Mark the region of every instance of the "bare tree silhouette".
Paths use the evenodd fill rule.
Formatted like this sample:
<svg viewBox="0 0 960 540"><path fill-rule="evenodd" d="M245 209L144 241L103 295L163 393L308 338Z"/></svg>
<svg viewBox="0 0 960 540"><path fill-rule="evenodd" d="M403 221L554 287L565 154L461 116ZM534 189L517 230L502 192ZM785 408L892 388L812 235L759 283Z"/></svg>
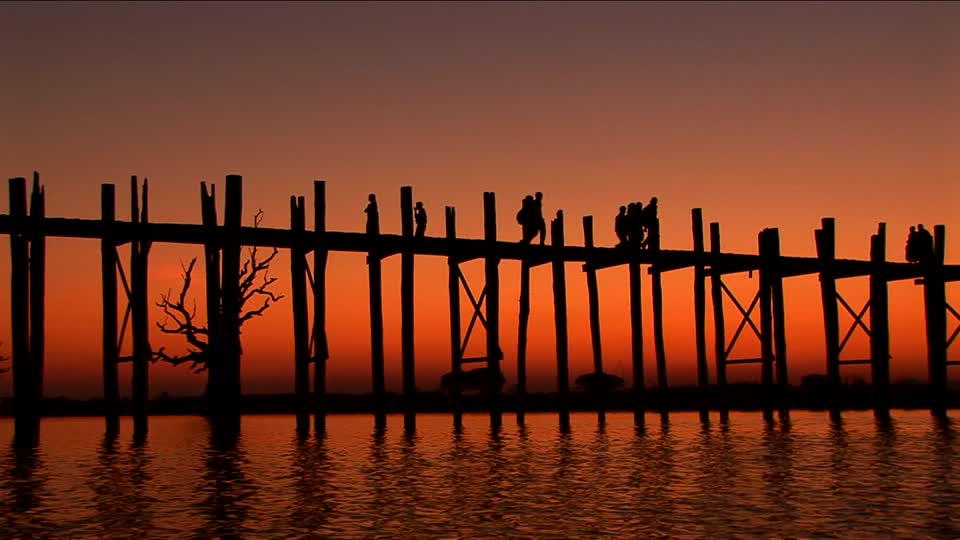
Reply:
<svg viewBox="0 0 960 540"><path fill-rule="evenodd" d="M154 360L160 360L175 365L189 363L190 369L197 373L205 371L211 353L209 345L209 320L203 326L196 320L196 300L188 302L188 296L192 281L192 275L197 260L196 256L186 265L182 265L182 285L178 294L174 296L171 289L167 291L156 305L162 309L165 315L164 321L155 323L164 334L182 335L186 341L186 353L175 355L168 354L163 347L154 352ZM269 276L269 266L280 250L274 247L268 256L261 258L261 254L256 247L250 247L239 274L240 283L239 290L240 322L241 326L251 319L260 316L274 303L284 297L269 290L278 278ZM259 209L254 217L254 228L260 225L264 213ZM256 297L263 300L258 306L244 310L248 303Z"/></svg>

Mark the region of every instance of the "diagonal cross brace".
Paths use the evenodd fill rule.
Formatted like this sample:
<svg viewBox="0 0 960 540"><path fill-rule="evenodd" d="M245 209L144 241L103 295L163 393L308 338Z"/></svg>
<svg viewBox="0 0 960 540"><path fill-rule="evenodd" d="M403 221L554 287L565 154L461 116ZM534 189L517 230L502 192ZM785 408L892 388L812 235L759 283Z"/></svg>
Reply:
<svg viewBox="0 0 960 540"><path fill-rule="evenodd" d="M871 331L865 324L862 319L870 307L872 302L868 299L859 313L855 313L851 307L844 300L838 292L837 297L846 309L854 319L854 320L844 337L839 344L838 352L842 351L844 347L852 336L858 326L862 328L869 337L871 335Z"/></svg>
<svg viewBox="0 0 960 540"><path fill-rule="evenodd" d="M761 336L760 331L752 320L751 316L752 312L758 304L760 297L759 290L749 305L745 310L740 303L722 281L720 281L721 286L727 295L733 302L741 314L742 318L724 353L724 362L728 358L745 326L749 324L751 328L759 339Z"/></svg>
<svg viewBox="0 0 960 540"><path fill-rule="evenodd" d="M946 344L946 348L949 348L956 339L959 334L960 336L960 326L959 324L947 340ZM960 320L960 314L953 307L946 303L946 307L949 313L959 320Z"/></svg>

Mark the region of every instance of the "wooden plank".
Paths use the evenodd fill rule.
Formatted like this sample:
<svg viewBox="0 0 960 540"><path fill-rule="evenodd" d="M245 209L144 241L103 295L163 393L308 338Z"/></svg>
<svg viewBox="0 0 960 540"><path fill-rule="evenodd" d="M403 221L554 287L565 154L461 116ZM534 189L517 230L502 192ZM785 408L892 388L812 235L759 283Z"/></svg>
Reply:
<svg viewBox="0 0 960 540"><path fill-rule="evenodd" d="M118 290L116 271L117 258L116 247L112 239L108 236L101 240L102 306L102 374L106 429L107 434L112 435L119 433L119 380L117 363L119 355L117 338L118 308L117 294ZM111 184L101 184L101 218L106 225L115 221L115 186Z"/></svg>
<svg viewBox="0 0 960 540"><path fill-rule="evenodd" d="M211 416L216 419L220 417L224 399L223 362L221 338L221 261L220 246L212 242L206 242L204 246L204 257L206 316L208 333L207 360L207 383L206 396ZM211 184L209 194L205 182L201 182L201 217L203 225L210 230L215 230L218 225L217 219L215 186Z"/></svg>
<svg viewBox="0 0 960 540"><path fill-rule="evenodd" d="M556 343L557 369L557 385L559 405L559 417L561 430L569 429L570 418L569 399L569 368L566 287L564 261L558 259L552 262L554 311ZM564 227L562 210L558 210L555 219L551 221L551 244L557 246L564 246Z"/></svg>
<svg viewBox="0 0 960 540"><path fill-rule="evenodd" d="M643 350L642 307L642 297L640 265L636 263L628 264L630 307L631 353L633 381L633 397L634 419L635 426L641 429L644 425L644 392L645 384Z"/></svg>
<svg viewBox="0 0 960 540"><path fill-rule="evenodd" d="M937 224L934 229L934 258L930 263L924 264L926 272L923 285L927 343L930 398L931 413L935 416L942 417L946 415L947 371L947 320L945 283L941 276L945 253L945 227Z"/></svg>
<svg viewBox="0 0 960 540"><path fill-rule="evenodd" d="M148 281L148 266L150 242L142 239L132 243L130 280L131 294L131 330L133 345L132 387L134 431L134 439L142 439L147 434L147 407L149 399L149 365L152 353L149 342ZM131 213L134 223L148 224L148 179L144 179L138 195L137 188L137 179L134 175L131 179Z"/></svg>
<svg viewBox="0 0 960 540"><path fill-rule="evenodd" d="M485 287L487 292L486 307L486 352L488 359L487 366L490 372L496 372L500 370L500 360L504 357L500 348L499 329L499 264L500 258L495 256L495 250L488 250L484 263ZM496 202L494 192L484 192L483 197L484 223L484 240L488 247L496 247L497 241ZM502 420L500 400L500 387L493 383L490 399L490 411L491 427L498 430L502 424Z"/></svg>
<svg viewBox="0 0 960 540"><path fill-rule="evenodd" d="M296 400L296 431L302 435L308 433L310 420L309 415L310 388L309 375L309 333L308 320L306 256L301 246L290 249L291 287L294 343L295 375L294 385ZM305 197L290 196L290 213L291 229L295 231L305 230Z"/></svg>
<svg viewBox="0 0 960 540"><path fill-rule="evenodd" d="M326 327L326 271L328 256L325 240L326 225L325 182L317 179L314 183L314 229L317 241L313 250L314 261L313 270L313 305L314 381L313 395L314 427L316 433L324 433L326 425L326 371L329 354Z"/></svg>
<svg viewBox="0 0 960 540"><path fill-rule="evenodd" d="M45 331L45 239L41 232L33 235L29 240L29 285L30 305L29 309L30 323L30 350L32 377L31 399L35 403L31 406L39 412L40 404L43 396ZM30 220L43 220L45 213L45 197L44 190L40 185L38 172L34 172L32 189L30 201Z"/></svg>
<svg viewBox="0 0 960 540"><path fill-rule="evenodd" d="M709 385L709 376L707 363L706 340L706 275L704 265L695 265L694 270L694 298L695 340L697 375L697 381L701 394L705 394ZM701 253L705 251L703 226L702 209L694 208L691 212L691 220L693 239L693 249L695 253ZM700 412L701 421L709 421L708 411L705 404L701 403Z"/></svg>
<svg viewBox="0 0 960 540"><path fill-rule="evenodd" d="M840 383L840 350L839 345L840 339L839 316L836 283L833 273L829 270L831 261L835 258L835 222L833 218L822 218L821 223L821 228L815 231L816 248L818 257L824 264L824 269L820 275L820 284L825 334L825 353L828 391L832 417L836 417L839 413L837 401Z"/></svg>
<svg viewBox="0 0 960 540"><path fill-rule="evenodd" d="M530 266L525 260L521 264L519 306L517 368L517 381L516 385L517 395L517 418L518 424L523 425L525 419L526 405L526 360L528 329L530 310Z"/></svg>
<svg viewBox="0 0 960 540"><path fill-rule="evenodd" d="M452 254L448 259L448 289L450 328L451 358L452 369L450 369L458 381L462 370L460 312L460 289L459 280L461 276L457 257ZM455 384L450 388L453 409L455 430L462 429L462 403L459 385ZM454 207L446 206L445 211L445 229L446 239L453 245L456 240L456 213Z"/></svg>
<svg viewBox="0 0 960 540"><path fill-rule="evenodd" d="M15 426L15 433L21 434L34 432L38 411L35 410L36 404L32 398L33 378L34 372L30 356L29 325L29 263L28 252L29 244L26 234L17 234L10 237L11 261L11 337ZM11 216L22 219L27 213L26 190L26 179L22 177L9 179L9 207Z"/></svg>
<svg viewBox="0 0 960 540"><path fill-rule="evenodd" d="M231 432L239 429L240 383L240 299L239 280L241 251L242 193L242 177L238 175L226 175L224 218L221 264L221 283L222 299L220 334L223 356L224 386L223 390L224 414L220 427Z"/></svg>
<svg viewBox="0 0 960 540"><path fill-rule="evenodd" d="M887 281L881 273L876 271L870 275L869 285L870 297L870 345L872 384L874 391L874 409L876 417L885 418L889 417L889 403L890 363L888 291ZM870 259L877 267L886 261L886 223L880 223L876 234L871 236Z"/></svg>
<svg viewBox="0 0 960 540"><path fill-rule="evenodd" d="M717 385L721 387L726 386L726 346L725 325L723 303L723 291L722 274L718 269L712 268L710 272L711 282L711 298L714 326L714 347L716 378ZM712 253L717 254L721 252L720 228L719 223L713 221L710 225L710 248Z"/></svg>
<svg viewBox="0 0 960 540"><path fill-rule="evenodd" d="M759 304L761 333L760 337L761 353L761 379L766 397L763 410L764 418L768 421L772 421L772 414L771 401L773 397L773 370L775 358L773 328L774 324L772 303L773 259L771 251L770 229L765 229L758 234L759 249L761 260L761 266L759 280Z"/></svg>
<svg viewBox="0 0 960 540"><path fill-rule="evenodd" d="M408 248L401 253L401 348L402 382L404 410L404 429L408 432L414 431L416 424L416 392L415 369L414 326L415 321L414 312L414 252ZM414 219L412 186L402 186L400 197L400 208L402 236L410 241L414 238ZM406 245L411 246L411 242Z"/></svg>
<svg viewBox="0 0 960 540"><path fill-rule="evenodd" d="M786 398L789 389L785 319L786 313L783 286L783 279L778 270L781 249L779 231L776 227L768 230L768 247L770 259L774 266L775 270L771 271L770 280L772 307L773 338L774 348L774 359L776 375L776 384L778 388L777 399L780 419L787 420L789 413Z"/></svg>

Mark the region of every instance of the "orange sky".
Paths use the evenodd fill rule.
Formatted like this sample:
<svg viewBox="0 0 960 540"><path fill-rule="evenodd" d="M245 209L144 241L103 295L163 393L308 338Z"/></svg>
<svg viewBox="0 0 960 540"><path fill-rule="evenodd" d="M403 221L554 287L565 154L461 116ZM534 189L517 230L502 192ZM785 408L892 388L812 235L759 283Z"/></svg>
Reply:
<svg viewBox="0 0 960 540"><path fill-rule="evenodd" d="M100 182L119 182L118 200L126 201L129 174L150 177L152 220L200 222L198 184L201 178L222 185L225 173L243 173L246 218L262 207L266 226L287 226L289 194L310 194L315 177L328 180L328 228L361 231L366 193L379 194L383 231L399 232L399 186L410 184L431 215L428 235L442 235L443 205L456 205L460 235L481 236L482 191L497 191L501 238L520 236L512 217L524 193L544 191L546 215L565 210L567 243L582 244L581 215L595 215L598 244L613 244L612 219L620 203L660 198L663 247L690 249L689 208L703 206L705 221L720 221L725 250L754 253L759 229L778 226L785 255L814 255L813 230L824 215L838 218L838 256L865 258L877 221L888 222L890 259L902 259L904 233L911 223L947 224L949 262L957 263L956 249L960 117L960 5L943 3L829 4L115 4L105 4L3 4L0 8L0 163L7 178L40 170L48 195L48 216L98 217ZM94 241L48 240L47 395L91 396L100 394L99 245ZM332 254L328 270L331 391L363 391L369 388L369 343L366 277L362 254ZM434 389L449 364L445 260L422 257L416 261L417 386ZM243 388L250 393L292 390L291 304L287 298L244 330ZM823 335L817 277L790 278L786 286L788 344L791 378L822 369ZM926 376L921 291L910 282L890 285L893 377ZM693 374L692 271L664 275L667 350L671 382L690 383ZM626 269L599 273L606 370L630 376ZM534 390L554 385L554 340L549 266L534 269L529 362ZM577 264L567 266L572 376L591 369L585 280ZM399 389L399 259L383 264L388 387ZM518 264L501 264L502 342L508 379L515 374ZM178 284L179 263L201 251L157 244L151 253L151 298ZM204 382L183 368L154 367L150 393L195 394ZM9 354L9 286L0 287L0 338ZM841 282L841 291L858 309L866 299L866 279ZM649 288L644 289L648 382L654 379ZM844 352L845 359L867 355L867 338L859 334ZM757 284L743 276L728 281L746 302ZM274 266L282 291L288 286L288 260L283 253ZM733 357L754 356L757 341L746 334ZM733 379L758 378L754 368L736 367ZM482 263L467 265L479 290ZM2 255L0 275L9 277L9 256ZM0 393L9 394L10 376L0 379ZM154 332L153 345L173 345Z"/></svg>

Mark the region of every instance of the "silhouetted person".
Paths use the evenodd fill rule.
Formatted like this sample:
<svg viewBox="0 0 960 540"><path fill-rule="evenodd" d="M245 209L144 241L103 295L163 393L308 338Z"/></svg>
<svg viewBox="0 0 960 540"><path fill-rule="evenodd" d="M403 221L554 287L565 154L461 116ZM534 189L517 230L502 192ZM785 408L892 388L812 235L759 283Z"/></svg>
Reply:
<svg viewBox="0 0 960 540"><path fill-rule="evenodd" d="M546 236L546 227L545 220L543 216L542 205L542 200L543 196L542 192L536 192L534 202L533 223L540 236L540 245L544 245Z"/></svg>
<svg viewBox="0 0 960 540"><path fill-rule="evenodd" d="M423 237L427 223L427 214L423 206L422 201L418 201L415 206L414 214L416 226L415 233L415 237Z"/></svg>
<svg viewBox="0 0 960 540"><path fill-rule="evenodd" d="M517 214L517 221L522 227L522 234L521 243L528 243L537 235L537 230L533 224L535 208L534 209L535 202L532 196L528 195L522 200L521 208Z"/></svg>
<svg viewBox="0 0 960 540"><path fill-rule="evenodd" d="M628 241L628 230L629 226L628 222L628 218L626 214L627 210L627 206L620 206L619 212L616 217L614 226L616 235L619 241L617 245L620 246L626 245Z"/></svg>
<svg viewBox="0 0 960 540"><path fill-rule="evenodd" d="M643 243L644 247L649 249L651 245L657 250L659 247L659 230L658 207L658 201L656 197L652 197L647 206L643 208L642 215L642 220L643 226L646 230L646 239Z"/></svg>
<svg viewBox="0 0 960 540"><path fill-rule="evenodd" d="M627 229L628 243L636 247L642 246L643 238L642 213L642 204L639 202L632 202L628 204L626 214Z"/></svg>
<svg viewBox="0 0 960 540"><path fill-rule="evenodd" d="M919 262L917 255L917 234L915 226L910 226L906 243L905 256L907 262Z"/></svg>
<svg viewBox="0 0 960 540"><path fill-rule="evenodd" d="M932 261L934 253L934 242L933 237L929 231L925 229L923 225L919 224L916 233L916 255L918 262L925 263Z"/></svg>
<svg viewBox="0 0 960 540"><path fill-rule="evenodd" d="M366 230L367 234L379 234L379 218L378 207L375 194L369 194L368 198L369 202L365 210L366 215L367 213Z"/></svg>

